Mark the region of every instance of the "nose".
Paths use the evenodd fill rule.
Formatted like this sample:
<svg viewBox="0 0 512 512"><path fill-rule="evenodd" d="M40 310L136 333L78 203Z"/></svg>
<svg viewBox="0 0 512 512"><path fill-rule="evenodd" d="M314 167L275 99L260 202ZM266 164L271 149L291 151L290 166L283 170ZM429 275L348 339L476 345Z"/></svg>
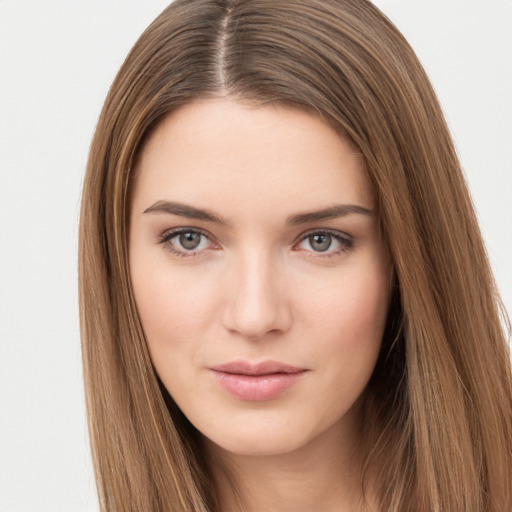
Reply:
<svg viewBox="0 0 512 512"><path fill-rule="evenodd" d="M226 329L243 337L250 340L260 340L270 333L275 334L287 332L291 324L291 313L283 275L277 262L263 250L255 250L242 256L234 262L225 281L227 288L226 292L227 300L223 314L223 324Z"/></svg>

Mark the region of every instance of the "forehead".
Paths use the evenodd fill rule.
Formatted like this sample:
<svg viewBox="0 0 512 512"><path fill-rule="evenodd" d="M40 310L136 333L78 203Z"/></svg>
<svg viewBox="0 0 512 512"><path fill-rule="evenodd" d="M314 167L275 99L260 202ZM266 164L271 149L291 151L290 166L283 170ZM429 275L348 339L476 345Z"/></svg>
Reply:
<svg viewBox="0 0 512 512"><path fill-rule="evenodd" d="M373 208L373 192L361 158L351 145L322 120L304 111L278 105L259 106L229 99L205 99L192 102L183 106L165 118L156 128L143 148L139 162L134 194L135 207L145 208L149 203L164 199L196 203L220 210L263 206L285 211L324 208L330 204L351 203Z"/></svg>

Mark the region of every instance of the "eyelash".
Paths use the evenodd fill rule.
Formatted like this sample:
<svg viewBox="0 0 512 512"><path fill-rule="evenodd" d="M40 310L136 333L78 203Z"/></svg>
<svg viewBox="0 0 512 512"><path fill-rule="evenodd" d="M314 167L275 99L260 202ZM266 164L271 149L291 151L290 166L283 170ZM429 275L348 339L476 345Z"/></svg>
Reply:
<svg viewBox="0 0 512 512"><path fill-rule="evenodd" d="M354 242L347 236L343 236L340 232L328 229L318 230L309 231L300 235L299 241L294 244L294 247L300 244L309 238L315 235L329 235L332 239L340 244L336 250L332 250L328 249L324 252L311 250L306 252L311 253L310 257L331 258L347 252L353 248ZM182 234L189 233L198 234L206 238L211 241L210 236L205 232L197 228L185 228L179 228L164 232L160 237L158 242L166 247L167 250L177 257L182 258L194 258L202 255L206 249L196 250L181 250L174 248L170 240Z"/></svg>
<svg viewBox="0 0 512 512"><path fill-rule="evenodd" d="M352 239L346 235L344 235L338 231L323 229L311 230L305 233L301 234L299 242L295 244L295 246L303 242L314 235L329 235L335 241L339 243L339 247L336 250L328 249L324 252L311 250L306 252L310 253L310 257L331 258L347 252L353 248L354 243Z"/></svg>
<svg viewBox="0 0 512 512"><path fill-rule="evenodd" d="M177 257L182 258L191 258L200 256L202 254L202 250L179 250L173 247L171 240L179 235L187 233L191 233L198 234L210 240L210 236L208 234L197 228L185 228L179 228L164 232L159 239L159 243L165 246L167 250Z"/></svg>

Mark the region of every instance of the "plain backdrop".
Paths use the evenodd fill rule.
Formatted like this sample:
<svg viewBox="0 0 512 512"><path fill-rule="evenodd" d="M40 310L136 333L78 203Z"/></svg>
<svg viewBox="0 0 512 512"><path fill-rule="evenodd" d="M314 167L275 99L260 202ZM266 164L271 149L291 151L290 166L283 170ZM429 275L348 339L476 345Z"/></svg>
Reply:
<svg viewBox="0 0 512 512"><path fill-rule="evenodd" d="M0 0L0 512L94 512L98 511L87 442L79 348L76 271L77 230L80 190L90 140L107 90L125 56L140 33L167 4L166 0ZM496 277L510 315L512 303L512 0L376 0L376 4L395 22L409 40L429 73L447 116L468 179Z"/></svg>

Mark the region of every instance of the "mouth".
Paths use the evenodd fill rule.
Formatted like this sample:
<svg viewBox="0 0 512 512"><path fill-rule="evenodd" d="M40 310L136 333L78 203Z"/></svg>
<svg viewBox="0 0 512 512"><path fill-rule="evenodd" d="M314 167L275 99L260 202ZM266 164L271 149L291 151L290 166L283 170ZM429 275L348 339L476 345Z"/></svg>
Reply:
<svg viewBox="0 0 512 512"><path fill-rule="evenodd" d="M265 361L254 365L245 361L235 361L229 363L215 366L210 368L217 382L224 391L241 400L257 402L271 400L277 398L299 381L308 370L304 368L295 367L277 361Z"/></svg>

